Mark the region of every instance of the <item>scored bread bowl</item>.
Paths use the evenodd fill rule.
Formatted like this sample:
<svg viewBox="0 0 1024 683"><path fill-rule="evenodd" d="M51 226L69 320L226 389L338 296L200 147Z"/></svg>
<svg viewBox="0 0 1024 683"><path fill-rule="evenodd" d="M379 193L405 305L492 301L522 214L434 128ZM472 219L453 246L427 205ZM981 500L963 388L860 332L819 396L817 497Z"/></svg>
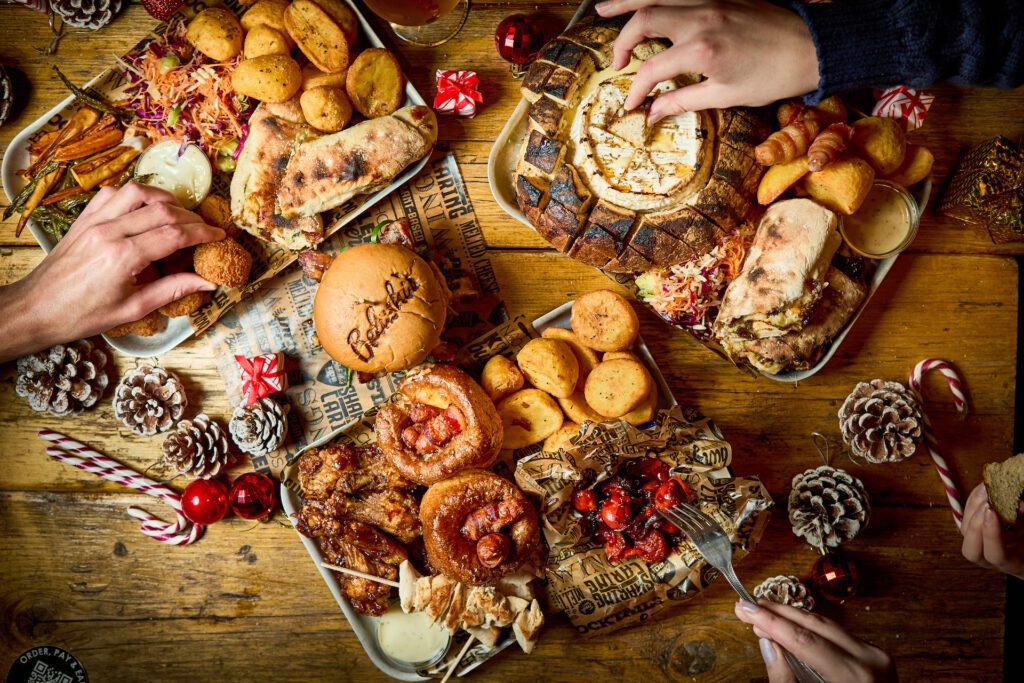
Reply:
<svg viewBox="0 0 1024 683"><path fill-rule="evenodd" d="M622 71L612 71L612 45L623 23L597 18L577 25L546 45L523 79L522 94L529 103L527 114L529 131L521 148L513 180L518 206L532 226L558 250L581 262L614 272L634 272L678 263L711 250L728 231L756 215L756 192L763 170L754 159L753 149L771 130L757 111L743 108L683 113L648 125L646 114L649 101L635 111L624 111L623 104L639 62L665 49L666 44L646 39L633 50L633 62ZM658 84L655 94L682 87L694 80L679 79Z"/></svg>

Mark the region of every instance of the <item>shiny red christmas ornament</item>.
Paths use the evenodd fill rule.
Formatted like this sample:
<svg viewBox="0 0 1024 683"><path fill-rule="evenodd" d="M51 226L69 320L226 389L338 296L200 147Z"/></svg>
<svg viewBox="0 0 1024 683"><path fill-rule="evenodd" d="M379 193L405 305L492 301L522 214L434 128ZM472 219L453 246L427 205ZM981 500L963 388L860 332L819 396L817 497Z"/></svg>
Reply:
<svg viewBox="0 0 1024 683"><path fill-rule="evenodd" d="M191 521L196 524L206 525L214 523L222 519L228 511L228 491L224 483L217 479L196 479L187 485L182 495L181 502L182 513Z"/></svg>
<svg viewBox="0 0 1024 683"><path fill-rule="evenodd" d="M497 51L502 58L516 66L524 66L533 60L545 42L543 32L536 20L529 16L521 14L514 14L507 17L500 22L495 33L495 40Z"/></svg>
<svg viewBox="0 0 1024 683"><path fill-rule="evenodd" d="M832 602L841 602L857 594L860 588L861 578L860 568L857 562L841 554L833 553L819 558L812 568L811 579L814 586L821 595Z"/></svg>
<svg viewBox="0 0 1024 683"><path fill-rule="evenodd" d="M260 519L267 516L273 511L276 504L276 486L273 479L265 475L253 472L244 474L237 478L232 484L228 496L228 500L231 510L237 515L245 519Z"/></svg>

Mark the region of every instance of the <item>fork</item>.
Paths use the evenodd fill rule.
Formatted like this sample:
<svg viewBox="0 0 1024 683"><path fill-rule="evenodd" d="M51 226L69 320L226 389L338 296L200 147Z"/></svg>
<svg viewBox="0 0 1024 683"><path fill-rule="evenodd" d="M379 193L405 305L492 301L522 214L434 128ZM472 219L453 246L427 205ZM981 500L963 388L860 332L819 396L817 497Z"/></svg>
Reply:
<svg viewBox="0 0 1024 683"><path fill-rule="evenodd" d="M728 582L743 600L756 604L756 600L744 587L735 574L732 562L732 543L720 524L704 512L686 503L680 503L668 508L657 508L658 513L685 533L708 562L723 574ZM800 683L825 683L825 679L790 652L780 646L785 660Z"/></svg>

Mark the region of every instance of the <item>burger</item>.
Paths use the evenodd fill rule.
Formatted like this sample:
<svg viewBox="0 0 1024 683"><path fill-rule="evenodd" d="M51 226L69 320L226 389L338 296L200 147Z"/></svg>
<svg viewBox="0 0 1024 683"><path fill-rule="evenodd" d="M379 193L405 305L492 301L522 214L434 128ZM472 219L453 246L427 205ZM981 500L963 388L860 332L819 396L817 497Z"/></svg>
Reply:
<svg viewBox="0 0 1024 683"><path fill-rule="evenodd" d="M392 244L369 243L352 247L335 258L323 276L314 301L313 318L319 340L326 352L337 362L355 371L374 375L407 369L421 363L438 344L445 324L449 293L442 276L436 267L405 247Z"/></svg>

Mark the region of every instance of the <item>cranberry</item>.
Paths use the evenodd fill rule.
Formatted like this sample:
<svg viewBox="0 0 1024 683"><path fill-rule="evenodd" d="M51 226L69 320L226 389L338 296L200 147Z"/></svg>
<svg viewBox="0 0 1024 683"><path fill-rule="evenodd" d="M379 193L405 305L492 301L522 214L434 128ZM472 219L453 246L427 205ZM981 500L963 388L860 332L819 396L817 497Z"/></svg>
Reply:
<svg viewBox="0 0 1024 683"><path fill-rule="evenodd" d="M637 467L638 474L642 479L662 482L667 480L670 475L669 466L664 462L656 458L648 458L641 461Z"/></svg>
<svg viewBox="0 0 1024 683"><path fill-rule="evenodd" d="M650 498L655 495L656 492L660 485L659 481L648 481L641 486L641 491L644 498Z"/></svg>
<svg viewBox="0 0 1024 683"><path fill-rule="evenodd" d="M601 487L602 494L608 498L621 500L630 498L630 492L626 487L623 482L616 479L604 483Z"/></svg>
<svg viewBox="0 0 1024 683"><path fill-rule="evenodd" d="M629 556L628 553L632 550L623 534L611 531L602 533L601 537L605 544L605 550L607 559L611 562L617 562Z"/></svg>
<svg viewBox="0 0 1024 683"><path fill-rule="evenodd" d="M613 530L619 530L624 528L629 525L631 521L631 517L629 505L618 501L610 500L604 502L601 507L601 520L607 527Z"/></svg>
<svg viewBox="0 0 1024 683"><path fill-rule="evenodd" d="M676 479L669 479L658 487L655 497L655 504L662 509L668 509L680 503L687 501L687 492L681 483Z"/></svg>
<svg viewBox="0 0 1024 683"><path fill-rule="evenodd" d="M664 560L668 553L668 547L665 539L661 532L651 529L635 539L635 548L640 551L639 555L645 562L650 563L658 562Z"/></svg>
<svg viewBox="0 0 1024 683"><path fill-rule="evenodd" d="M662 519L658 527L665 533L671 536L677 536L681 535L680 529L675 525L667 520Z"/></svg>
<svg viewBox="0 0 1024 683"><path fill-rule="evenodd" d="M575 510L582 514L589 514L597 509L598 496L595 491L588 489L575 490L572 496L572 504Z"/></svg>

